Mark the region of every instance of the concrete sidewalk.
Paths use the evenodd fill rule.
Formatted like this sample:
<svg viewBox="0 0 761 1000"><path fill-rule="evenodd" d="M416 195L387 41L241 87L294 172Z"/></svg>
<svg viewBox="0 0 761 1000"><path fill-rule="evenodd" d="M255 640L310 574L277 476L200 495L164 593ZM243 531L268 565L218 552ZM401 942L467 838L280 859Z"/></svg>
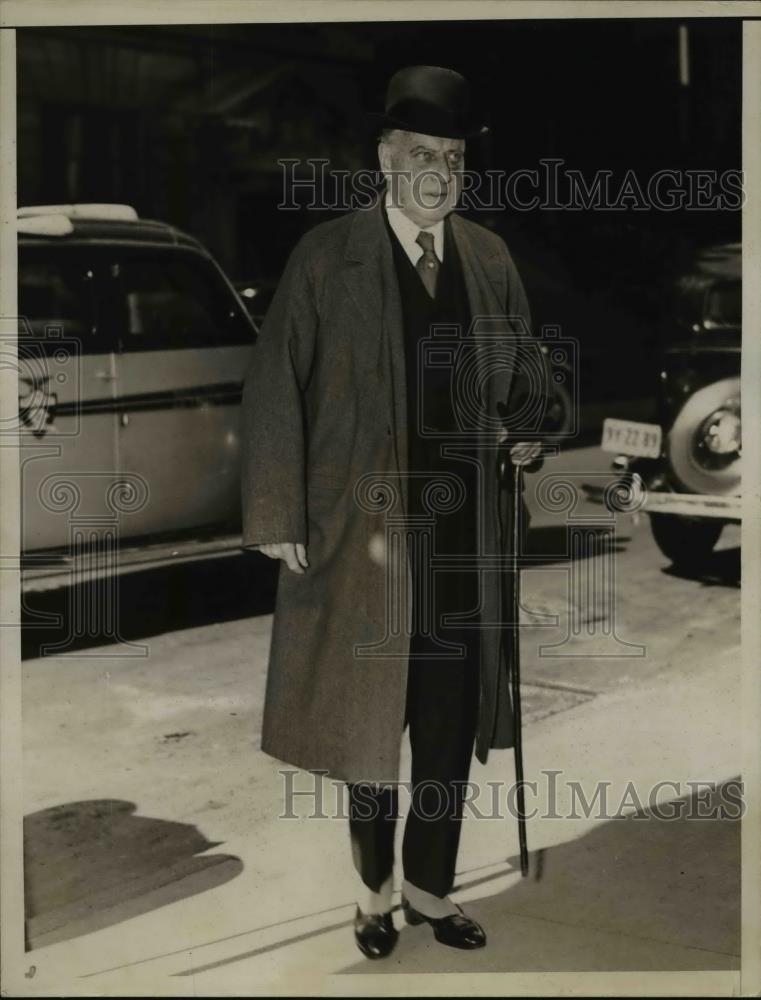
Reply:
<svg viewBox="0 0 761 1000"><path fill-rule="evenodd" d="M463 992L504 992L512 988L472 973L737 970L739 946L739 823L726 820L532 819L528 826L533 872L525 881L514 868L517 840L515 819L465 817L455 898L488 930L488 947L470 954L438 946L428 926L404 929L395 953L383 962L367 962L355 948L351 927L355 884L345 819L280 819L284 787L277 763L257 750L271 617L267 616L167 634L150 640L150 657L118 658L119 646L24 663L24 725L29 904L30 977L21 983L24 994L139 995L241 995L286 992L429 992L434 979L368 978L368 974L460 972ZM526 778L539 784L527 804L547 813L547 770L559 771L556 812L569 812L569 781L580 781L589 800L596 781L609 781L608 804L616 812L631 781L627 812L647 800L657 781L674 781L658 801L691 795L686 781L725 782L740 771L739 647L724 663L695 655L690 675L662 675L576 703L525 727ZM487 768L475 763L470 777L482 787L513 779L511 751L493 752ZM717 978L711 992L731 992L732 974ZM326 810L336 787L325 782ZM300 799L295 811L308 811L309 800ZM308 787L308 776L299 774L296 787Z"/></svg>

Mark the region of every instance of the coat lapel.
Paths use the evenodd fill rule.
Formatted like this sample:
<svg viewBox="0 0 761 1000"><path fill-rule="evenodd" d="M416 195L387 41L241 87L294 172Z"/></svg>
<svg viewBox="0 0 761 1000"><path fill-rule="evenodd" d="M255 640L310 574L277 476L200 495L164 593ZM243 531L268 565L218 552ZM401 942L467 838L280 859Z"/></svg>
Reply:
<svg viewBox="0 0 761 1000"><path fill-rule="evenodd" d="M484 248L477 251L473 246L465 225L459 215L453 213L450 217L453 234L463 268L472 316L504 316L507 293L507 275L498 253L490 253Z"/></svg>
<svg viewBox="0 0 761 1000"><path fill-rule="evenodd" d="M451 218L452 230L462 265L472 318L486 341L493 337L499 339L506 334L512 334L512 325L508 319L508 280L506 268L500 254L494 250L492 241L477 240L478 229L469 226L456 213ZM489 353L485 350L478 350L481 384L488 387L488 417L495 421L498 416L497 403L507 401L514 372L514 352L509 345L509 341L502 340L499 352L504 361L495 367L484 355ZM510 364L504 364L505 352L512 354Z"/></svg>
<svg viewBox="0 0 761 1000"><path fill-rule="evenodd" d="M359 211L354 215L344 255L345 265L343 272L343 278L346 289L366 323L368 332L372 335L379 329L382 312L382 290L378 277L378 267L380 259L380 247L375 225L370 213L375 209L368 211Z"/></svg>
<svg viewBox="0 0 761 1000"><path fill-rule="evenodd" d="M377 376L384 384L395 456L396 474L407 468L406 362L405 358L402 307L391 246L382 213L382 206L379 199L373 207L355 213L345 252L344 285L366 323L365 338L368 350L375 350ZM406 480L401 476L403 505L406 511Z"/></svg>

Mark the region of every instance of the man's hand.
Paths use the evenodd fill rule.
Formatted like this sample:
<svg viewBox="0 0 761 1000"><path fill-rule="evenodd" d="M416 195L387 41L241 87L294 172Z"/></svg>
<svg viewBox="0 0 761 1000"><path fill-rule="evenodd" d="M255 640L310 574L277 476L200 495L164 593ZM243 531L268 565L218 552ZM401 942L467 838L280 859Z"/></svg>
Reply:
<svg viewBox="0 0 761 1000"><path fill-rule="evenodd" d="M300 543L284 543L272 543L253 546L271 559L280 559L286 562L289 569L298 574L303 574L308 565L305 546Z"/></svg>
<svg viewBox="0 0 761 1000"><path fill-rule="evenodd" d="M534 464L540 457L542 448L540 442L535 441L533 442L521 442L514 444L510 450L510 457L513 464L517 466L521 466L525 467ZM537 467L541 467L541 463Z"/></svg>
<svg viewBox="0 0 761 1000"><path fill-rule="evenodd" d="M535 472L542 468L544 460L541 454L542 450L542 445L540 441L518 442L510 448L510 458L513 465L525 467L527 472ZM503 444L508 440L509 432L504 428L499 431L499 444Z"/></svg>

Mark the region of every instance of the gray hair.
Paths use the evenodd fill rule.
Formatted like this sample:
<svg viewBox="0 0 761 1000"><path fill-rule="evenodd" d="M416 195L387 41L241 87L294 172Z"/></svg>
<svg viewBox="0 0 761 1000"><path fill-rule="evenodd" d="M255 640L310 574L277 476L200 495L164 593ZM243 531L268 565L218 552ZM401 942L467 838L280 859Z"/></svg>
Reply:
<svg viewBox="0 0 761 1000"><path fill-rule="evenodd" d="M381 131L379 141L385 143L390 143L401 130L394 127L384 127Z"/></svg>

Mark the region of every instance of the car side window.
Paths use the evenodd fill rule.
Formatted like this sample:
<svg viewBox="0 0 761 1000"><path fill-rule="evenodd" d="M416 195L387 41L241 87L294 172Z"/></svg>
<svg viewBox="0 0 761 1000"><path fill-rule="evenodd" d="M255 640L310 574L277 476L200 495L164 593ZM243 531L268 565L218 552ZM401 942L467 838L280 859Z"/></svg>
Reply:
<svg viewBox="0 0 761 1000"><path fill-rule="evenodd" d="M85 254L65 248L53 248L46 246L19 247L18 294L19 313L26 323L26 330L36 339L43 340L61 337L79 339L84 353L102 353L111 349L99 332L95 304L96 264Z"/></svg>
<svg viewBox="0 0 761 1000"><path fill-rule="evenodd" d="M188 254L160 250L156 252L126 252L111 256L107 269L112 291L111 306L117 312L114 318L121 349L125 351L146 351L209 347L253 343L254 332L249 318L212 264L203 258Z"/></svg>

